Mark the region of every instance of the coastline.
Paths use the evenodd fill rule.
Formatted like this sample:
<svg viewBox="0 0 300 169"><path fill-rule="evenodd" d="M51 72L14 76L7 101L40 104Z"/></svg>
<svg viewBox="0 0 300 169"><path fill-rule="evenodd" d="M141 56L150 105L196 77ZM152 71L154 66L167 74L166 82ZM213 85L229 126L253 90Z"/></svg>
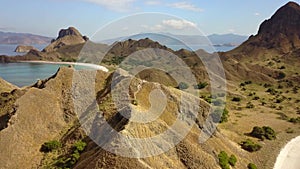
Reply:
<svg viewBox="0 0 300 169"><path fill-rule="evenodd" d="M19 61L16 63L34 63L49 64L56 64L63 65L65 64L79 66L84 66L92 68L99 70L101 70L105 72L108 72L108 69L106 67L94 64L89 63L73 62L61 62L45 61Z"/></svg>
<svg viewBox="0 0 300 169"><path fill-rule="evenodd" d="M273 169L281 169L285 168L292 169L296 168L300 166L300 152L299 154L300 148L300 136L294 138L287 143L281 150L279 154L276 159Z"/></svg>

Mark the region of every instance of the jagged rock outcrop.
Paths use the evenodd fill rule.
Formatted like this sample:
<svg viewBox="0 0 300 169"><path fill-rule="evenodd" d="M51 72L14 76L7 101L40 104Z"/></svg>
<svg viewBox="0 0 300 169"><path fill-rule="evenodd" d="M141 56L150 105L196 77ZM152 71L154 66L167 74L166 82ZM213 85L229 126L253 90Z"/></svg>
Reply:
<svg viewBox="0 0 300 169"><path fill-rule="evenodd" d="M250 38L245 42L237 48L231 52L227 52L230 54L237 55L240 55L236 57L241 57L242 55L249 56L255 55L259 57L268 51L267 50L275 52L279 54L285 54L297 49L300 48L300 6L295 2L289 2L280 8L275 13L270 19L264 21L260 26L258 33L254 36L250 36Z"/></svg>
<svg viewBox="0 0 300 169"><path fill-rule="evenodd" d="M70 88L73 69L62 68L57 74L54 79L49 79L43 90L32 87L22 91L26 93L16 100L14 104L15 110L8 120L7 127L0 132L0 168L37 168L43 156L43 154L39 151L43 143L57 137L63 128L68 124L65 119L65 110L62 108L72 103L64 102L68 98L67 94Z"/></svg>
<svg viewBox="0 0 300 169"><path fill-rule="evenodd" d="M75 28L73 27L68 27L70 28L60 30L58 36L55 40L52 40L50 45L48 45L44 50L43 48L43 52L50 52L55 51L60 48L64 46L71 45L81 44L86 42L89 39L85 36L82 36L80 32Z"/></svg>
<svg viewBox="0 0 300 169"><path fill-rule="evenodd" d="M30 51L31 50L38 50L36 48L32 46L20 45L16 47L15 52L24 53L26 53Z"/></svg>

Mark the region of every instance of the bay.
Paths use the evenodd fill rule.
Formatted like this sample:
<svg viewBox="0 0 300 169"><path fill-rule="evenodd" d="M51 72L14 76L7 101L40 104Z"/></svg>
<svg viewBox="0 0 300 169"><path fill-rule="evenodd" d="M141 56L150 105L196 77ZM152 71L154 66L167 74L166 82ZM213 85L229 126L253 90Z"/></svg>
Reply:
<svg viewBox="0 0 300 169"><path fill-rule="evenodd" d="M37 80L41 79L45 79L50 77L56 73L60 66L68 66L70 65L55 64L35 63L0 63L0 77L9 82L19 87L28 86L34 84ZM75 66L73 67L77 70L86 69L94 69L84 66Z"/></svg>

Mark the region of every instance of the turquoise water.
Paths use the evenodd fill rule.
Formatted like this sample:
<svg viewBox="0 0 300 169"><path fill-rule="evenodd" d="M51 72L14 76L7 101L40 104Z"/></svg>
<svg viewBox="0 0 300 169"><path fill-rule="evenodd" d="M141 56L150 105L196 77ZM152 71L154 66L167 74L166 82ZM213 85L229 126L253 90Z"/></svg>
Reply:
<svg viewBox="0 0 300 169"><path fill-rule="evenodd" d="M6 64L0 63L0 77L9 82L15 85L20 87L27 86L34 84L38 79L45 79L53 75L57 72L58 68L62 66L69 66L67 65L46 64L36 63L4 63ZM80 66L75 66L75 69L79 70L82 69L93 69L88 67Z"/></svg>
<svg viewBox="0 0 300 169"><path fill-rule="evenodd" d="M0 63L0 77L9 82L17 86L21 87L31 85L35 83L38 79L45 79L51 76L56 73L59 67L64 65L49 64L35 63L8 63L4 64ZM18 53L12 51L16 48L17 45L4 45L0 44L0 55L4 54L12 56L18 54ZM199 47L201 46L192 46L192 49L197 49L201 48L204 49L209 52L220 51L227 51L232 49L234 47L215 47L215 49L212 49L212 47L209 47L205 48L205 46ZM179 46L173 45L175 46L171 46L174 50L178 50L184 46ZM43 49L46 45L35 45L35 47L39 49ZM77 66L74 68L79 69L92 69L85 67L81 66Z"/></svg>

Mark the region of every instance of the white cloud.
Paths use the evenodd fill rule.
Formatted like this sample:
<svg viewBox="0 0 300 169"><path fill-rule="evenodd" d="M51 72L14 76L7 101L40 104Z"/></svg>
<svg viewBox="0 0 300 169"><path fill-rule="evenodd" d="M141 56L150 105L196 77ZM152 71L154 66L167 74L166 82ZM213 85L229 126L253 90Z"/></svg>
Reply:
<svg viewBox="0 0 300 169"><path fill-rule="evenodd" d="M257 12L253 14L256 16L259 16L261 14Z"/></svg>
<svg viewBox="0 0 300 169"><path fill-rule="evenodd" d="M197 25L194 23L189 21L183 20L179 20L172 19L168 20L163 20L162 23L164 25L172 28L175 29L179 30L189 28L195 28Z"/></svg>
<svg viewBox="0 0 300 169"><path fill-rule="evenodd" d="M204 10L200 8L199 8L194 5L187 2L175 2L177 3L168 4L168 6L175 8L181 9L188 10L196 12L201 12Z"/></svg>
<svg viewBox="0 0 300 169"><path fill-rule="evenodd" d="M233 33L235 32L235 29L231 28L232 29L228 29L228 32Z"/></svg>
<svg viewBox="0 0 300 169"><path fill-rule="evenodd" d="M136 1L137 0L82 0L84 1L93 3L97 4L101 6L104 6L105 8L119 12L124 12L128 11L132 9L132 3Z"/></svg>
<svg viewBox="0 0 300 169"><path fill-rule="evenodd" d="M153 26L143 25L140 26L144 29L145 29L156 32L162 31L166 28L164 26L160 24L157 24Z"/></svg>
<svg viewBox="0 0 300 169"><path fill-rule="evenodd" d="M157 5L161 4L161 1L151 0L147 1L144 3L147 5Z"/></svg>
<svg viewBox="0 0 300 169"><path fill-rule="evenodd" d="M158 24L150 28L150 30L155 31L160 31L164 30L164 27L162 25Z"/></svg>

